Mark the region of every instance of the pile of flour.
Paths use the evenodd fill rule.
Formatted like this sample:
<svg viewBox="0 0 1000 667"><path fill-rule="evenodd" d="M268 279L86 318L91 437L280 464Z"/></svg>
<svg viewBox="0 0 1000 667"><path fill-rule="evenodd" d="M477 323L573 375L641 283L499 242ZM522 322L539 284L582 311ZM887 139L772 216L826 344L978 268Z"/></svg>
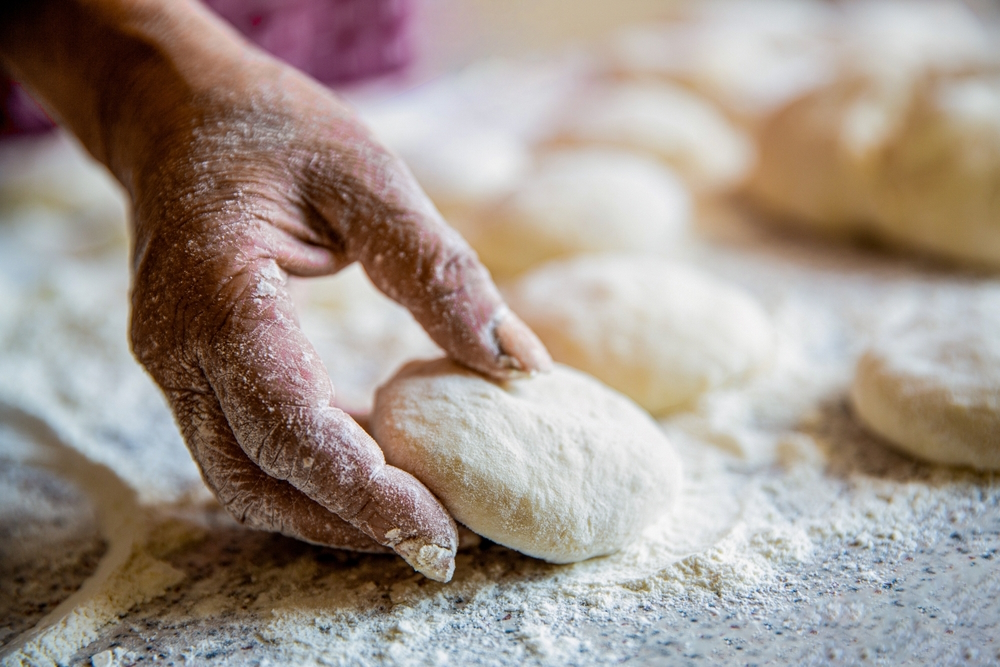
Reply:
<svg viewBox="0 0 1000 667"><path fill-rule="evenodd" d="M227 522L207 494L157 389L130 357L126 341L126 247L99 224L93 232L102 242L70 248L37 244L30 230L41 219L53 230L70 229L92 203L69 206L34 196L2 209L0 280L0 405L47 429L48 437L22 428L18 456L72 479L94 499L109 548L94 577L35 628L5 649L4 664L59 664L93 655L93 665L130 662L136 649L109 646L109 636L135 618L173 616L193 630L177 639L159 636L156 650L194 659L211 646L251 634L272 664L346 664L389 658L402 664L527 661L564 664L616 660L615 647L598 647L580 629L583 623L617 625L685 600L767 600L788 569L807 562L818 568L834 567L830 554L872 552L900 558L938 540L958 518L981 514L1000 503L1000 482L987 475L918 464L891 452L857 426L844 403L855 360L869 342L919 310L972 301L999 288L996 280L936 272L899 260L773 236L735 213L724 220L702 222L705 241L691 241L684 259L743 286L759 299L773 320L779 342L775 366L749 384L708 393L695 408L660 422L677 446L686 476L678 505L621 553L566 566L548 565L492 545L459 554L454 582L443 586L414 575L398 558L350 556L310 549L282 563L261 558L243 563L239 583L226 578L227 565L195 577L192 563L226 535L237 555L262 539ZM398 360L435 353L411 320L354 272L308 288L300 294L306 331L314 332L343 398L361 408ZM849 574L859 582L881 578L882 557Z"/></svg>

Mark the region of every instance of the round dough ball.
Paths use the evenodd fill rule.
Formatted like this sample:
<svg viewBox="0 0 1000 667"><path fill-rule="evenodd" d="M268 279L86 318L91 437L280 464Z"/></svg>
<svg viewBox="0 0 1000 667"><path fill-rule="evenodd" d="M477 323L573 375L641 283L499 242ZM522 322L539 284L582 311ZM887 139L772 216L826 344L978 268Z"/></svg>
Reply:
<svg viewBox="0 0 1000 667"><path fill-rule="evenodd" d="M611 45L611 58L617 68L631 75L669 77L694 88L722 106L729 113L747 121L755 122L806 91L823 83L831 76L834 62L829 35L837 10L826 2L795 0L755 0L751 2L685 2L679 20L640 25L622 32Z"/></svg>
<svg viewBox="0 0 1000 667"><path fill-rule="evenodd" d="M374 434L390 464L412 473L430 488L459 522L489 539L532 556L557 563L573 562L616 552L671 506L680 488L680 462L670 442L654 422L631 401L582 373L557 365L552 372L505 383L495 383L446 359L411 363L378 391L372 421Z"/></svg>
<svg viewBox="0 0 1000 667"><path fill-rule="evenodd" d="M575 142L603 144L651 154L669 164L695 189L714 191L732 188L746 176L754 160L754 149L748 137L729 122L713 104L684 88L665 82L629 82L597 86L588 92L580 104L575 105L564 131L564 138Z"/></svg>
<svg viewBox="0 0 1000 667"><path fill-rule="evenodd" d="M861 78L826 88L791 104L767 123L761 134L759 166L749 188L758 201L790 223L809 226L836 233L874 238L888 244L974 265L1000 267L1000 200L995 194L1000 185L1000 68L944 74L925 73L914 79Z"/></svg>
<svg viewBox="0 0 1000 667"><path fill-rule="evenodd" d="M997 53L995 29L984 21L965 2L932 0L869 0L841 4L843 17L838 36L841 67L845 72L872 72L893 77L926 70L956 71L994 57Z"/></svg>
<svg viewBox="0 0 1000 667"><path fill-rule="evenodd" d="M1000 470L1000 344L996 336L998 322L994 319L990 326L981 326L975 319L954 321L949 328L921 328L891 339L865 353L859 361L851 392L852 404L859 418L866 426L898 449L925 460L951 465L966 466L982 470Z"/></svg>
<svg viewBox="0 0 1000 667"><path fill-rule="evenodd" d="M873 215L866 156L871 143L878 141L877 135L889 127L885 124L897 115L900 104L894 91L880 91L858 81L823 88L792 103L768 119L759 132L757 167L749 183L749 191L757 202L789 224L811 227L834 234L850 235L865 232Z"/></svg>
<svg viewBox="0 0 1000 667"><path fill-rule="evenodd" d="M771 359L776 338L768 316L749 294L699 271L653 258L626 256L589 256L547 265L526 275L506 293L511 307L537 333L555 360L583 370L622 392L655 415L683 406L708 390L747 378Z"/></svg>
<svg viewBox="0 0 1000 667"><path fill-rule="evenodd" d="M1000 267L1000 140L1000 71L1000 67L995 72L930 79L918 88L897 139L886 146L874 195L875 232L890 242L968 264Z"/></svg>
<svg viewBox="0 0 1000 667"><path fill-rule="evenodd" d="M497 275L512 275L552 258L596 251L616 251L652 252L665 249L687 229L691 215L691 199L685 187L673 173L653 159L620 151L597 149L571 149L552 152L541 158L537 167L512 194L475 221L460 227L487 267Z"/></svg>

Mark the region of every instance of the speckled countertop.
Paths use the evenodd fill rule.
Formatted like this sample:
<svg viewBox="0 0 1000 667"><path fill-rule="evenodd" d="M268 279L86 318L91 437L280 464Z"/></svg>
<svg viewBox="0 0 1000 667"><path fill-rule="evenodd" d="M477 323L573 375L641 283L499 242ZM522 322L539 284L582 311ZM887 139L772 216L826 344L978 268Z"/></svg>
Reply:
<svg viewBox="0 0 1000 667"><path fill-rule="evenodd" d="M636 664L691 664L761 665L879 664L894 665L997 664L1000 660L1000 510L996 505L975 517L956 512L949 530L909 549L839 544L786 571L773 583L748 595L725 599L700 592L678 596L651 595L634 615L613 619L588 605L568 603L561 613L580 612L575 627L584 644L573 662L592 664L630 661ZM396 591L414 577L403 564L390 558L346 554L240 528L219 513L208 513L205 533L166 556L168 562L187 576L161 596L139 604L74 654L69 664L162 664L283 665L282 653L257 631L271 611L257 601L277 588L290 596L304 587L329 585L330 578L347 577L359 582L377 576L357 603L359 612L390 614L398 599ZM4 502L0 516L3 555L0 606L4 645L9 643L92 573L103 548L89 516L92 510L73 486L41 468L6 463L3 474ZM889 475L903 483L924 478L923 466L902 464L897 455L862 434L830 456L828 475ZM531 661L530 638L521 633L516 616L494 619L470 644L463 635L462 663L495 664L517 660ZM486 572L498 587L514 591L525 581L547 576L554 568L496 546L485 545L462 556L461 568ZM832 432L856 429L842 406L832 404L825 412L819 428ZM203 608L206 590L225 596L225 607ZM439 647L448 655L449 633L439 637ZM440 587L421 579L417 586ZM24 502L11 501L15 489Z"/></svg>

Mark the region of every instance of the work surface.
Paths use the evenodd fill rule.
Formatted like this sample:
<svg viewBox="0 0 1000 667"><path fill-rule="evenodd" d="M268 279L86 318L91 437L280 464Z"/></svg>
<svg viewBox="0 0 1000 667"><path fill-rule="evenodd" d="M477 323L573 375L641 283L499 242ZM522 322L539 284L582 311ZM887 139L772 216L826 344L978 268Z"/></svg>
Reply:
<svg viewBox="0 0 1000 667"><path fill-rule="evenodd" d="M62 143L50 140L4 148L39 155L39 174L63 174L63 194L47 194L25 180L17 202L7 187L0 230L0 424L0 638L5 664L508 664L599 664L629 660L645 664L814 664L994 664L1000 661L1000 484L995 476L922 464L898 454L860 429L845 399L855 359L868 343L918 312L950 313L995 297L997 280L871 251L787 236L735 209L703 215L696 237L673 255L746 287L760 299L776 323L782 350L771 371L753 383L712 394L692 410L661 422L679 447L688 475L680 508L624 554L572 566L551 566L488 543L459 555L454 582L444 586L421 578L395 557L353 555L241 528L221 512L204 489L157 390L131 359L126 345L126 251L122 221L110 195L67 205L69 183L93 194L100 185ZM360 275L302 288L303 320L344 391L362 397L399 359L428 343L412 339L408 317L371 295L352 303Z"/></svg>

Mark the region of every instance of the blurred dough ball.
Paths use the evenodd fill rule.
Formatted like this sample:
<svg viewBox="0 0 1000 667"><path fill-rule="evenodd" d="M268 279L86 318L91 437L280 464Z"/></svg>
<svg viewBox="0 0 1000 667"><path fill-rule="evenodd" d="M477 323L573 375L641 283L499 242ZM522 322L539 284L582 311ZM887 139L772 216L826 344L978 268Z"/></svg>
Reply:
<svg viewBox="0 0 1000 667"><path fill-rule="evenodd" d="M764 116L800 94L829 80L833 76L835 56L831 49L830 34L837 13L828 3L799 0L756 0L752 1L689 2L676 21L638 26L622 32L611 45L611 61L616 68L626 74L667 77L689 85L718 103L732 115L751 121Z"/></svg>
<svg viewBox="0 0 1000 667"><path fill-rule="evenodd" d="M768 315L748 293L700 271L653 258L610 256L588 256L548 264L526 275L506 292L511 307L540 337L556 361L581 369L629 396L655 416L688 404L706 391L747 378L767 364L774 353L775 337Z"/></svg>
<svg viewBox="0 0 1000 667"><path fill-rule="evenodd" d="M622 32L611 46L611 65L625 75L656 76L677 80L710 97L733 115L754 125L791 101L819 87L865 74L903 78L930 68L957 68L990 58L997 50L996 28L987 25L962 2L942 0L887 0L834 3L803 0L721 0L687 3L674 21L636 27Z"/></svg>
<svg viewBox="0 0 1000 667"><path fill-rule="evenodd" d="M977 75L931 80L918 91L897 138L884 148L884 167L875 189L875 232L891 241L954 260L1000 267L1000 109L1000 72L999 68L986 76Z"/></svg>
<svg viewBox="0 0 1000 667"><path fill-rule="evenodd" d="M851 394L854 410L865 425L899 449L924 460L985 470L1000 470L1000 337L1000 319L994 302L992 312L964 313L936 326L924 324L886 340L866 352L858 364Z"/></svg>
<svg viewBox="0 0 1000 667"><path fill-rule="evenodd" d="M299 280L293 279L290 285L298 307L301 326L330 373L334 383L337 406L356 413L367 412L371 407L375 388L390 377L403 363L418 358L428 358L440 355L440 350L406 309L385 296L371 283L360 264L353 264L332 277Z"/></svg>
<svg viewBox="0 0 1000 667"><path fill-rule="evenodd" d="M446 219L467 214L468 210L505 193L523 177L531 165L531 156L526 142L512 133L496 128L458 122L447 127L438 127L426 118L421 110L402 107L369 112L364 119L380 140L404 160L421 186Z"/></svg>
<svg viewBox="0 0 1000 667"><path fill-rule="evenodd" d="M695 189L701 191L715 191L728 189L739 183L746 175L754 160L754 150L749 138L729 121L712 103L681 87L665 82L624 82L597 84L584 90L581 98L569 112L562 134L563 139L577 143L606 145L650 154L661 159L673 168Z"/></svg>
<svg viewBox="0 0 1000 667"><path fill-rule="evenodd" d="M930 70L955 70L994 59L998 52L996 27L987 25L963 3L956 0L878 0L842 4L843 15L838 33L837 48L842 76L863 73L898 79Z"/></svg>
<svg viewBox="0 0 1000 667"><path fill-rule="evenodd" d="M691 215L690 195L680 180L667 168L654 159L621 151L585 148L553 151L540 157L537 165L511 194L490 207L474 220L456 223L489 269L499 275L515 274L551 258L598 251L656 252L664 250L687 230Z"/></svg>
<svg viewBox="0 0 1000 667"><path fill-rule="evenodd" d="M867 78L830 87L797 101L775 116L762 131L759 167L751 182L749 191L766 207L791 221L832 231L873 237L891 244L973 264L1000 266L1000 140L1000 67L948 74L925 73L917 80L903 83Z"/></svg>
<svg viewBox="0 0 1000 667"><path fill-rule="evenodd" d="M879 99L879 91L860 80L849 84L837 84L799 99L771 117L760 130L757 167L747 187L755 199L773 212L793 222L843 233L862 231L872 214L868 182L872 168L866 144L891 121L899 102L894 99Z"/></svg>

